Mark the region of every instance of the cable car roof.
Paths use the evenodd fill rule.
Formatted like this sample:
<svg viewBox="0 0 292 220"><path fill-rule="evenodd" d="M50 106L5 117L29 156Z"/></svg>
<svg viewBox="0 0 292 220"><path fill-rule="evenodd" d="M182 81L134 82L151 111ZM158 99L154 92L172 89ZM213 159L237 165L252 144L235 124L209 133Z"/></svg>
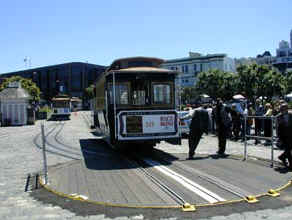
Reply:
<svg viewBox="0 0 292 220"><path fill-rule="evenodd" d="M121 73L125 72L129 73L133 72L137 73L138 72L151 72L155 73L153 72L160 73L175 73L178 71L168 70L170 69L165 69L153 67L130 67L132 68L128 68L116 70L109 71L112 72L117 72Z"/></svg>
<svg viewBox="0 0 292 220"><path fill-rule="evenodd" d="M108 67L107 71L123 69L133 67L141 67L141 64L140 64L136 66L132 63L136 63L135 62L138 64L139 62L143 62L147 63L147 67L159 67L164 61L163 59L152 57L148 57L136 56L138 57L133 57L121 58L113 61L109 68ZM151 66L148 65L151 63Z"/></svg>

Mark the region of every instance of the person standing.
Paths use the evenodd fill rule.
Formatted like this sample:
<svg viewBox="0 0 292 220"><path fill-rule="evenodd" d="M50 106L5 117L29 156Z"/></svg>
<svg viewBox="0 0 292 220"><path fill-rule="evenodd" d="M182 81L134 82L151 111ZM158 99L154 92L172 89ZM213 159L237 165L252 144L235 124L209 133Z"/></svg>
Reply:
<svg viewBox="0 0 292 220"><path fill-rule="evenodd" d="M288 113L288 104L286 103L280 105L280 113L278 119L278 136L281 142L284 149L284 152L277 158L282 161L285 166L288 166L291 171L292 169L292 157L291 153L292 147L292 139L291 135L292 123L292 115ZM287 160L288 158L289 165L289 167L286 160Z"/></svg>
<svg viewBox="0 0 292 220"><path fill-rule="evenodd" d="M232 131L233 135L232 139L235 141L237 141L239 138L240 128L241 124L240 119L240 114L237 110L236 108L236 104L232 104L232 106L230 112L232 120Z"/></svg>
<svg viewBox="0 0 292 220"><path fill-rule="evenodd" d="M246 123L246 134L249 135L251 134L251 127L253 126L254 122L253 118L247 118ZM249 104L248 105L247 112L247 116L254 116L255 114L255 112L253 108L251 103Z"/></svg>
<svg viewBox="0 0 292 220"><path fill-rule="evenodd" d="M262 104L261 106L261 100L259 99L256 100L255 112L255 116L263 116L264 114L264 108ZM258 118L255 118L255 136L261 136L262 126L263 123L262 119ZM255 140L255 145L259 144L260 143L260 139L259 141L257 137Z"/></svg>
<svg viewBox="0 0 292 220"><path fill-rule="evenodd" d="M213 124L212 113L213 109L212 109L211 105L208 104L206 109L208 113L209 117L209 126L208 130L212 133L213 129L212 131Z"/></svg>
<svg viewBox="0 0 292 220"><path fill-rule="evenodd" d="M230 128L231 124L231 120L227 113L225 108L221 99L218 99L217 102L215 113L216 120L216 124L218 129L218 148L219 148L217 152L219 155L223 155L225 154L226 146L226 141L228 133L228 129Z"/></svg>
<svg viewBox="0 0 292 220"><path fill-rule="evenodd" d="M270 118L265 118L264 121L264 136L268 138L271 138L272 136L272 119ZM273 113L272 105L269 103L268 102L265 106L266 111L264 115L266 117L271 117ZM271 141L270 140L266 140L265 144L263 145L267 145L271 144Z"/></svg>
<svg viewBox="0 0 292 220"><path fill-rule="evenodd" d="M187 159L193 159L194 154L196 149L203 134L204 133L208 134L209 122L209 115L207 109L206 111L207 106L204 106L204 108L198 108L191 112L187 115L181 118L181 119L185 119L192 118L190 126L189 141L189 154Z"/></svg>

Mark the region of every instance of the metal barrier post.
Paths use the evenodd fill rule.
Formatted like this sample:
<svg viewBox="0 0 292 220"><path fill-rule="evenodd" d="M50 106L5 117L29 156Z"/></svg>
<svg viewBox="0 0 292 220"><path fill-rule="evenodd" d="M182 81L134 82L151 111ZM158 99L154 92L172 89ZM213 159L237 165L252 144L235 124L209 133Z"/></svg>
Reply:
<svg viewBox="0 0 292 220"><path fill-rule="evenodd" d="M275 122L274 117L271 117L272 122L271 125L272 123L271 130L271 167L274 167L274 129L273 129L275 124L273 123Z"/></svg>
<svg viewBox="0 0 292 220"><path fill-rule="evenodd" d="M247 129L246 124L247 124L246 121L247 123L247 118L244 114L244 160L247 160L247 141L246 134L247 136L246 129Z"/></svg>
<svg viewBox="0 0 292 220"><path fill-rule="evenodd" d="M245 119L245 131L244 150L244 159L242 160L247 160L247 138L256 138L271 141L271 167L274 167L274 141L277 140L277 116L246 116ZM254 136L249 134L249 135L246 134L246 130L247 118L253 118L255 119L259 118L260 119L271 120L271 136L269 137Z"/></svg>
<svg viewBox="0 0 292 220"><path fill-rule="evenodd" d="M45 179L43 180L45 180L44 184L46 185L48 183L47 168L46 150L45 143L44 125L42 122L41 126L42 140L42 144L43 160L43 167L44 165L43 170Z"/></svg>

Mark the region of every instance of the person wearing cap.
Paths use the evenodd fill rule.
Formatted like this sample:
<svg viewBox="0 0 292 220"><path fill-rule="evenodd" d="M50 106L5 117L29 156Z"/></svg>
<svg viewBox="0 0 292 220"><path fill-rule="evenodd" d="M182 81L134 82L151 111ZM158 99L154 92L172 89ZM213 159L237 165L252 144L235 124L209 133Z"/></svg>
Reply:
<svg viewBox="0 0 292 220"><path fill-rule="evenodd" d="M288 113L288 105L287 103L283 103L280 107L280 113L278 116L278 136L281 142L284 149L284 152L277 158L282 161L283 164L291 170L292 170L292 157L291 153L292 147L292 137L291 133L292 125L292 115ZM287 163L287 159L289 163L288 165Z"/></svg>

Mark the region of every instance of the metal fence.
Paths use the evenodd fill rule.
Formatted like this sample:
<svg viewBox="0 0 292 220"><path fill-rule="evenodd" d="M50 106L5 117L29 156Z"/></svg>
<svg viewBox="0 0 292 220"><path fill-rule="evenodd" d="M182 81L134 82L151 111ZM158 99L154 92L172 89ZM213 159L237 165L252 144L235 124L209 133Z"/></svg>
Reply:
<svg viewBox="0 0 292 220"><path fill-rule="evenodd" d="M276 116L245 116L244 119L244 160L247 160L247 139L251 138L253 139L270 141L271 145L271 167L275 166L274 165L274 148L275 144L278 139L277 134L278 133L277 130L278 117ZM271 136L259 136L248 134L247 133L247 120L250 119L256 119L260 120L262 125L266 122L269 121L271 126L269 127Z"/></svg>

